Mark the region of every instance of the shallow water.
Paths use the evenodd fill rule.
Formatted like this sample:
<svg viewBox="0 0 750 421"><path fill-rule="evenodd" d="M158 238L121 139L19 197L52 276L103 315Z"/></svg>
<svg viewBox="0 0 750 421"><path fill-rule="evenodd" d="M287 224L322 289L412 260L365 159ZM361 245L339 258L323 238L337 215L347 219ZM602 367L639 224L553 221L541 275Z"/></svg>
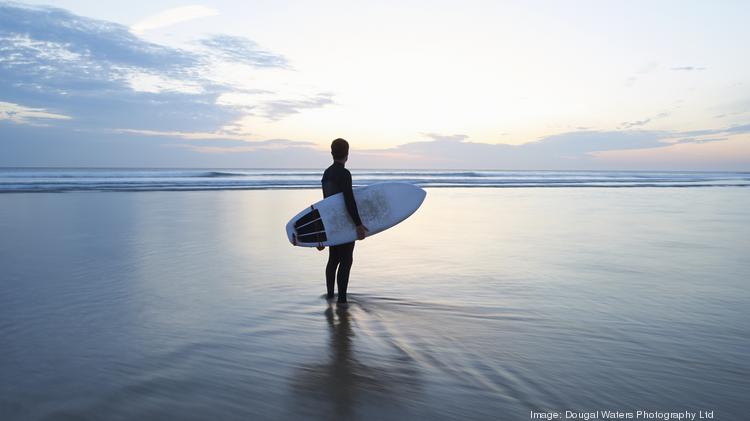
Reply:
<svg viewBox="0 0 750 421"><path fill-rule="evenodd" d="M338 415L350 419L529 419L530 410L715 410L717 420L743 419L748 412L750 328L750 190L739 188L429 189L423 208L400 226L356 244L348 310L329 305L323 298L325 253L289 246L282 227L299 209L319 199L317 190L270 190L190 192L94 192L13 194L0 196L0 419L330 419Z"/></svg>

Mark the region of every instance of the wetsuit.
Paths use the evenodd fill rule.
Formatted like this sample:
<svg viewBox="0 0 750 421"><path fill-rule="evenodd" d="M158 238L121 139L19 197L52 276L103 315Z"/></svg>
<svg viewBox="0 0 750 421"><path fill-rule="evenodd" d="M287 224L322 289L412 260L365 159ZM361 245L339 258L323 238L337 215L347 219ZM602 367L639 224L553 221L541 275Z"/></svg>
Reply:
<svg viewBox="0 0 750 421"><path fill-rule="evenodd" d="M353 262L354 242L329 247L329 259L326 268L327 297L331 299L334 295L334 284L337 279L339 296L337 301L345 303L350 270ZM328 197L338 193L343 193L346 208L356 227L362 224L353 194L351 173L346 169L342 163L336 162L326 169L321 181L324 197Z"/></svg>

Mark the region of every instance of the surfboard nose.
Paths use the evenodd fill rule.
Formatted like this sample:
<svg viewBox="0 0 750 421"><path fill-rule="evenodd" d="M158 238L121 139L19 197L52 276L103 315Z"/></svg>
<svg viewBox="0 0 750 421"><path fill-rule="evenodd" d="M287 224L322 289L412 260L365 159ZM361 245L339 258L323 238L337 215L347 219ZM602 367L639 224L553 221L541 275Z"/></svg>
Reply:
<svg viewBox="0 0 750 421"><path fill-rule="evenodd" d="M423 188L407 183L393 182L395 183L383 183L393 185L394 191L398 191L398 199L397 199L401 206L408 208L413 208L412 212L416 211L416 209L420 207L426 197L426 192Z"/></svg>
<svg viewBox="0 0 750 421"><path fill-rule="evenodd" d="M423 203L426 197L427 191L422 188L414 186L418 189L420 197L418 208Z"/></svg>
<svg viewBox="0 0 750 421"><path fill-rule="evenodd" d="M394 217L400 221L405 219L416 211L422 204L426 197L426 190L412 184L401 182L392 182L388 183L383 183L383 190L387 192L390 200L394 205L390 208Z"/></svg>

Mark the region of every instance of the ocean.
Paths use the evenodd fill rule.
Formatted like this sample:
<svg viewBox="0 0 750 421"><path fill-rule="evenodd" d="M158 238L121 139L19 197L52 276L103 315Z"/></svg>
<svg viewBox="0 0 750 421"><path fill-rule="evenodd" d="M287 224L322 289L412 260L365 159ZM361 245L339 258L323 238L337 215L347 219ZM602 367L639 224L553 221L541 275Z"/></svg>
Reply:
<svg viewBox="0 0 750 421"><path fill-rule="evenodd" d="M750 190L748 173L419 171L352 171L357 186L391 179L423 185L428 193L422 208L399 226L356 243L347 309L324 300L326 251L291 247L283 227L296 212L320 199L319 171L219 170L2 169L0 175L0 226L0 419L5 420L249 420L351 419L356 420L528 420L532 412L650 411L654 413L713 411L717 421L746 419L750 392Z"/></svg>
<svg viewBox="0 0 750 421"><path fill-rule="evenodd" d="M320 187L321 170L218 169L112 169L90 168L70 169L48 168L0 168L0 192L52 192L92 190L97 191L190 190L269 189L299 189ZM388 181L412 183L424 187L704 187L750 187L750 172L675 172L601 171L485 171L463 170L356 170L352 171L355 184L359 186Z"/></svg>

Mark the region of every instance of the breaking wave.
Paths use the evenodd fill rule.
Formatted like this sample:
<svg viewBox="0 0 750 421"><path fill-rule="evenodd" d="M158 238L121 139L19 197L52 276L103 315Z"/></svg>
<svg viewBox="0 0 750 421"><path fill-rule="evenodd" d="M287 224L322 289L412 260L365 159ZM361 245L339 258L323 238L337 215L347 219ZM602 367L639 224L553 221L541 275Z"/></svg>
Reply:
<svg viewBox="0 0 750 421"><path fill-rule="evenodd" d="M68 169L6 168L0 170L0 192L124 191L209 190L268 189L296 189L319 188L322 170L216 169L122 169L86 168ZM426 187L541 188L597 187L602 188L714 187L750 187L750 172L653 172L615 171L484 171L426 170L352 170L355 186L363 186L380 182L404 182Z"/></svg>

